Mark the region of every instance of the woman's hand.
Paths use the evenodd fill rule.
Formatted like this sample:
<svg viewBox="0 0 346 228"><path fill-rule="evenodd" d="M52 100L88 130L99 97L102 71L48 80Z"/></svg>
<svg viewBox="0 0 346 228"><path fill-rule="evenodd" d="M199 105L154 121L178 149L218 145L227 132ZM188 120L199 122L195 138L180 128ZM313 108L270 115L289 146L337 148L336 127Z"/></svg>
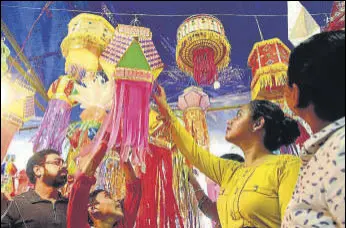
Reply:
<svg viewBox="0 0 346 228"><path fill-rule="evenodd" d="M159 85L157 85L157 87L156 92L155 92L153 97L158 107L158 109L161 114L160 118L162 119L168 116L168 111L169 107L167 103L167 100L165 92L163 88Z"/></svg>

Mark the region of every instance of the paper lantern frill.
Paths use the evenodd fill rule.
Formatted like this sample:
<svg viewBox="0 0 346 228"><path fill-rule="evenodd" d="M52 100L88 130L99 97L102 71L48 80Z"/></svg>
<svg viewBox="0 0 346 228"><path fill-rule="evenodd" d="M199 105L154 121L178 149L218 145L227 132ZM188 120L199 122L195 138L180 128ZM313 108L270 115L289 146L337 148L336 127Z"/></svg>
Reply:
<svg viewBox="0 0 346 228"><path fill-rule="evenodd" d="M110 79L115 79L115 90L112 107L109 116L105 120L97 137L98 139L102 138L106 131L110 132L109 148L117 147L119 150L121 163L128 160L132 151L131 159L134 165L140 165L144 168L145 155L149 148L148 142L149 136L148 132L149 126L149 112L150 108L149 103L153 83L163 69L163 64L153 43L152 38L152 34L149 28L132 26L119 24L116 28L113 40L110 43L100 57L100 63L104 71ZM95 142L96 147L98 142Z"/></svg>
<svg viewBox="0 0 346 228"><path fill-rule="evenodd" d="M199 85L209 85L218 80L218 72L229 65L230 59L230 51L231 47L228 41L222 24L216 17L210 15L202 14L200 15L194 15L186 19L179 27L177 33L176 61L179 68L184 72L194 77L194 78Z"/></svg>
<svg viewBox="0 0 346 228"><path fill-rule="evenodd" d="M19 80L12 81L9 77L3 76L1 79L1 161L2 161L14 136L19 130L22 126L24 122L35 116L34 100L35 90L31 87L25 83Z"/></svg>
<svg viewBox="0 0 346 228"><path fill-rule="evenodd" d="M80 116L81 121L70 124L66 137L68 148L63 148L68 150L66 159L68 167L69 174L73 175L76 171L75 160L79 153L82 147L90 143L96 135L103 121L107 114L106 111L110 109L112 102L114 90L114 85L113 81L103 82L101 77L97 76L94 80L83 81L83 87L75 82L74 88L77 93L70 95L70 99L78 102L83 110Z"/></svg>
<svg viewBox="0 0 346 228"><path fill-rule="evenodd" d="M68 75L63 75L65 76L60 76L57 80L52 83L47 94L49 98L48 106L40 126L36 134L32 139L34 152L40 151L44 149L52 149L62 153L62 145L66 135L70 119L71 111L72 107L77 103L68 96L75 92L74 88L75 80L74 78Z"/></svg>
<svg viewBox="0 0 346 228"><path fill-rule="evenodd" d="M330 20L324 30L327 31L345 30L345 1L334 1L331 14Z"/></svg>
<svg viewBox="0 0 346 228"><path fill-rule="evenodd" d="M74 75L78 74L79 78L83 78L86 72L95 73L99 70L99 58L101 53L108 44L113 36L114 30L113 26L104 18L102 16L84 13L81 13L72 19L68 25L68 34L61 43L61 50L63 55L66 59L65 70L65 74Z"/></svg>
<svg viewBox="0 0 346 228"><path fill-rule="evenodd" d="M252 73L253 77L251 84L251 93L252 99L262 99L274 101L283 99L283 90L284 86L287 82L287 73L290 50L282 41L277 38L271 39L255 43L251 52L248 59L248 66L252 69Z"/></svg>
<svg viewBox="0 0 346 228"><path fill-rule="evenodd" d="M160 120L156 120L159 115L155 110L150 110L149 126L150 142L150 148L152 155L146 153L146 165L151 168L144 174L141 177L142 182L147 184L142 184L142 198L139 209L136 224L139 227L151 227L155 228L160 227L176 227L176 221L180 226L178 227L183 227L183 221L180 215L179 208L174 194L173 185L173 171L172 154L171 150L173 145L170 134L169 127ZM164 205L171 205L168 207Z"/></svg>

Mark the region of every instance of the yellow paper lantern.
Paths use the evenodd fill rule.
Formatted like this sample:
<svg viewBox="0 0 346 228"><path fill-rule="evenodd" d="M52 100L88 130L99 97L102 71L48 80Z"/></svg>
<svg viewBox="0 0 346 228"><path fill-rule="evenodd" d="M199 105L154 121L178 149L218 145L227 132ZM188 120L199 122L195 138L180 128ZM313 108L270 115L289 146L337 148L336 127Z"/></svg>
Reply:
<svg viewBox="0 0 346 228"><path fill-rule="evenodd" d="M106 19L101 16L86 13L82 13L72 19L68 26L68 34L61 43L61 50L63 55L66 59L65 70L66 74L75 75L76 71L81 74L81 72L97 72L99 69L99 56L110 41L114 32L114 28Z"/></svg>

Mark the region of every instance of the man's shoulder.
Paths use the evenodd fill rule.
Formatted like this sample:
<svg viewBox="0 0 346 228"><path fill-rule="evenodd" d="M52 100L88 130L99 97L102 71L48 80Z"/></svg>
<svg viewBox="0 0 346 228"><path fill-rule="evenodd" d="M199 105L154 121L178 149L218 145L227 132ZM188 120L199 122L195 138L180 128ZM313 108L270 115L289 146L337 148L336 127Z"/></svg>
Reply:
<svg viewBox="0 0 346 228"><path fill-rule="evenodd" d="M23 201L23 200L32 198L34 195L34 193L32 189L29 189L29 190L13 197L13 200L19 201Z"/></svg>

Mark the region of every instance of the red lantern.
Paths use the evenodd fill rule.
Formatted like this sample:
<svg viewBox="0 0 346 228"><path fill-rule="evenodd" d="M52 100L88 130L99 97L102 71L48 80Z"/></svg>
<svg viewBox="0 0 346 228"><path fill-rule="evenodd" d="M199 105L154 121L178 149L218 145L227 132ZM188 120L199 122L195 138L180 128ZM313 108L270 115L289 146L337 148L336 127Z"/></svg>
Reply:
<svg viewBox="0 0 346 228"><path fill-rule="evenodd" d="M251 83L251 87L252 99L282 100L283 96L283 87L287 81L287 69L290 51L286 45L282 41L277 38L272 39L263 41L255 43L255 44L249 56L248 60L248 64L252 69L253 79Z"/></svg>
<svg viewBox="0 0 346 228"><path fill-rule="evenodd" d="M230 50L231 48L226 36L225 37L225 32L221 22L213 16L209 15L195 15L186 19L179 27L177 33L177 38L176 59L178 67L187 74L192 75L199 85L209 85L217 81L217 72L226 67L227 67L230 61Z"/></svg>
<svg viewBox="0 0 346 228"><path fill-rule="evenodd" d="M345 30L345 1L334 1L334 3L332 9L331 16L330 20L325 29L325 31L332 31L341 30Z"/></svg>

